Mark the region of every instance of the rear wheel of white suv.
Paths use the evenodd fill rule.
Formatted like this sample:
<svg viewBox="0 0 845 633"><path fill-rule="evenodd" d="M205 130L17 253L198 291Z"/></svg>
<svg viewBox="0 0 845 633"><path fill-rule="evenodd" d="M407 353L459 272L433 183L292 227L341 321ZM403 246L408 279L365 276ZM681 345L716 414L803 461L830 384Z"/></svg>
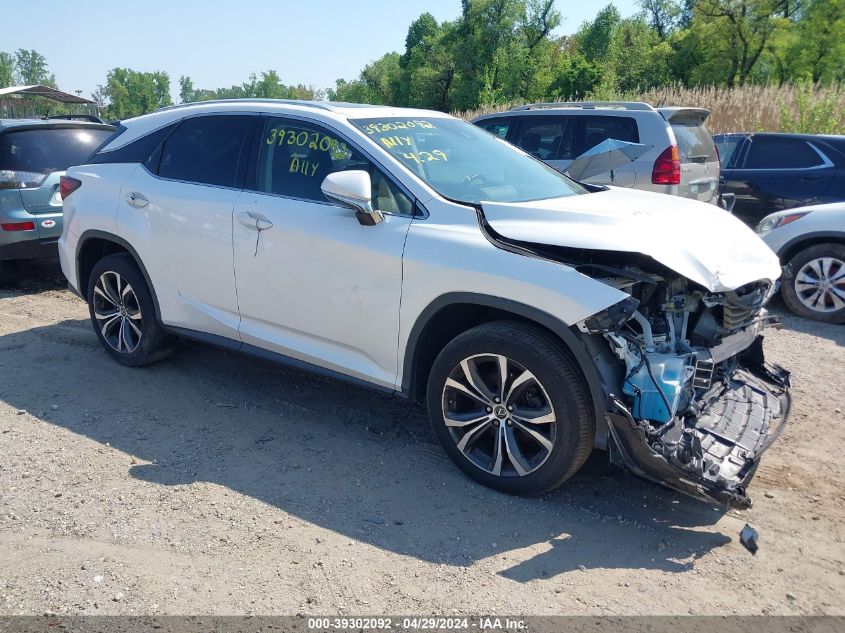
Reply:
<svg viewBox="0 0 845 633"><path fill-rule="evenodd" d="M540 494L555 488L571 477L586 460L592 448L595 424L577 368L558 342L539 328L516 322L495 322L474 327L451 341L435 360L429 377L427 403L434 430L447 453L467 475L492 488L513 494Z"/></svg>
<svg viewBox="0 0 845 633"><path fill-rule="evenodd" d="M128 366L141 366L161 360L170 353L176 339L164 331L158 321L151 293L143 276L134 260L127 254L108 255L96 263L90 275L87 291L90 317L96 333L106 351L117 361Z"/></svg>

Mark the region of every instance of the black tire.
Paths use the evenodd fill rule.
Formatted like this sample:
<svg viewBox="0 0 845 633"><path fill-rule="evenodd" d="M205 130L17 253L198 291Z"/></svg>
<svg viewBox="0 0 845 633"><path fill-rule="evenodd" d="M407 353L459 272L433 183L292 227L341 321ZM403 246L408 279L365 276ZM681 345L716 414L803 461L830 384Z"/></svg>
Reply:
<svg viewBox="0 0 845 633"><path fill-rule="evenodd" d="M96 334L104 348L115 360L124 365L134 367L150 364L163 359L172 351L176 338L164 331L157 319L153 298L142 273L135 262L129 254L113 254L105 257L96 263L91 272L86 293L90 316ZM118 306L102 294L103 285L96 289L102 278L111 290L119 289L125 291L128 282L130 292L121 295L126 304ZM104 335L104 325L107 320L111 322ZM98 318L97 314L109 314L108 318ZM120 333L121 326L126 328L125 333ZM110 296L115 297L115 293L110 292ZM115 319L119 325L114 325ZM126 321L125 327L121 322Z"/></svg>
<svg viewBox="0 0 845 633"><path fill-rule="evenodd" d="M845 274L845 245L833 243L812 245L793 256L785 268L781 285L781 294L785 303L792 312L803 317L823 322L838 324L845 323L845 306L836 309L832 299L828 299L822 302L826 309L814 309L802 302L802 298L812 297L811 291L806 284L800 283L808 278L815 279L815 275L812 271L812 262L825 258L833 260L830 271L830 277L839 277L834 285L834 290L838 293L845 294L845 277L840 277ZM801 274L801 270L811 264L809 273Z"/></svg>
<svg viewBox="0 0 845 633"><path fill-rule="evenodd" d="M587 390L577 366L559 342L541 329L523 323L502 321L479 325L456 337L438 354L429 376L427 392L427 406L434 430L446 452L467 475L486 486L511 494L538 495L558 487L577 472L592 451L595 429L595 420L588 403ZM532 444L538 451L531 459L522 459L523 473L517 472L516 461L499 445L499 452L504 452L507 464L499 464L499 474L494 474L496 468L479 466L488 456L482 447L469 449L475 453L470 458L457 446L471 431L447 426L446 415L473 417L471 409L477 407L481 412L490 411L490 407L481 405L480 399L466 397L464 393L447 386L447 378L467 376L460 363L466 359L473 363L477 378L481 378L490 393L494 393L499 383L484 379L484 374L496 357L490 355L506 356L503 395L524 370L536 377L536 386L525 384L511 391L518 395L511 401L504 397L502 404L515 403L517 411L500 413L508 418L494 420L495 427L481 429L472 444L490 443L490 465L495 464L497 433L510 434L510 443L516 438L521 459L529 455ZM542 426L517 424L516 414L524 412L518 400L531 397L536 404L548 399L554 421L548 424L548 434ZM550 451L525 434L525 425L553 439ZM459 411L461 398L470 411L463 413ZM533 471L523 467L530 464L534 461Z"/></svg>

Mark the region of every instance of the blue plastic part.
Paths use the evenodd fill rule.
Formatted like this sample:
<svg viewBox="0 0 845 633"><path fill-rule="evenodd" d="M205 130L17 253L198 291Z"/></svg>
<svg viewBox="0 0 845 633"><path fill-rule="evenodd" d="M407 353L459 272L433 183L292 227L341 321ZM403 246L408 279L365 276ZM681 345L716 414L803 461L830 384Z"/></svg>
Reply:
<svg viewBox="0 0 845 633"><path fill-rule="evenodd" d="M650 353L646 355L649 362L654 379L650 376L645 363L626 380L623 386L623 393L633 397L632 415L636 419L644 419L662 423L670 421L677 411L684 390L686 358L674 355ZM658 390L658 384L672 410L668 410Z"/></svg>

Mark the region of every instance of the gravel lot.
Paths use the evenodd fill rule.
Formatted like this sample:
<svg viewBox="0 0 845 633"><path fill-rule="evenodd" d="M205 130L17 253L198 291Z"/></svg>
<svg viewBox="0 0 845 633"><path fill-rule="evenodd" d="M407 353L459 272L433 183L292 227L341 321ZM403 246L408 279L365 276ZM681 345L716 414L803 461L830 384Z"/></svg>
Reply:
<svg viewBox="0 0 845 633"><path fill-rule="evenodd" d="M560 491L539 499L512 498L477 486L462 476L438 447L421 410L406 403L204 345L183 343L170 360L142 370L119 367L101 350L89 324L85 305L65 290L55 263L8 267L0 287L0 614L377 614L507 613L512 614L845 614L845 327L821 325L784 315L786 329L767 335L767 354L793 371L795 408L791 424L764 459L750 492L757 502L751 511L725 513L627 475L596 453L581 472ZM760 551L753 557L738 543L738 532L747 521L760 530Z"/></svg>

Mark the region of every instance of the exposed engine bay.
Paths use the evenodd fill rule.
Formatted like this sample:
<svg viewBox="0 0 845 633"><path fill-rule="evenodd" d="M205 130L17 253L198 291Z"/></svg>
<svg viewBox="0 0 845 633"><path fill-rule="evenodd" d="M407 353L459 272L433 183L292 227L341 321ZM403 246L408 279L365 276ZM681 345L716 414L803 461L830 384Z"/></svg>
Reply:
<svg viewBox="0 0 845 633"><path fill-rule="evenodd" d="M608 390L608 446L612 460L640 475L697 497L740 508L751 507L745 488L756 470L759 456L779 434L789 413L789 372L764 363L761 331L780 324L763 307L773 291L768 281L758 281L728 292L713 293L643 257L625 256L635 265L613 266L604 263L614 254L580 252L576 268L603 282L626 292L631 297L578 324L583 333L602 337L611 351L598 357Z"/></svg>
<svg viewBox="0 0 845 633"><path fill-rule="evenodd" d="M606 445L612 461L641 476L706 501L739 508L752 506L745 488L753 476L762 453L778 436L790 413L789 372L763 360L762 330L781 324L765 310L781 268L777 258L753 232L723 210L670 196L599 188L591 195L512 205L486 203L478 209L480 226L489 240L505 250L560 263L618 292L622 300L576 323L598 371L606 401L606 429L597 430L596 446Z"/></svg>

